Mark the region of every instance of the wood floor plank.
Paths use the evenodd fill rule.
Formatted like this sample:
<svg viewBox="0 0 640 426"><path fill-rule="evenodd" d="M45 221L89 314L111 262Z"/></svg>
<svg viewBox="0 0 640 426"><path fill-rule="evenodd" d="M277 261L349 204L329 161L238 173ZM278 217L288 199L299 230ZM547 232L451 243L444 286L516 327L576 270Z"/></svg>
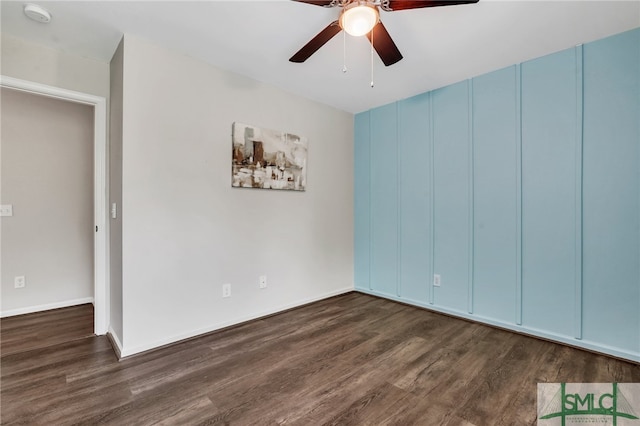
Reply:
<svg viewBox="0 0 640 426"><path fill-rule="evenodd" d="M347 409L337 413L332 419L322 424L329 426L350 425L377 424L382 413L383 414L387 406L391 405L407 396L407 392L393 385L384 383L378 386L370 388L367 392L349 405Z"/></svg>
<svg viewBox="0 0 640 426"><path fill-rule="evenodd" d="M489 363L469 384L469 388L474 389L473 393L457 411L459 417L476 424L486 424L487 420L496 424L496 419L502 418L501 413L509 412L508 419L510 425L529 424L525 419L524 424L520 411L514 410L514 401L522 395L526 397L533 396L535 402L536 387L531 379L531 369L522 371L521 366L526 363L528 365L537 365L549 346L538 340L533 340L529 342L519 342L511 347L509 351L497 362ZM526 399L527 403L531 403L531 399Z"/></svg>
<svg viewBox="0 0 640 426"><path fill-rule="evenodd" d="M356 393L363 390L362 383L368 383L368 387L372 387L375 380L382 385L386 385L385 379L390 372L392 368L397 368L399 361L406 357L410 358L418 354L425 343L424 339L414 337L408 341L398 342L381 336L377 336L360 345L338 356L320 369L315 376L307 377L307 383L303 390L297 393L295 402L282 401L278 411L274 413L274 418L283 423L320 424L329 420L334 410L347 409L349 403ZM356 361L362 351L377 355L368 357L368 362ZM326 409L331 406L331 410Z"/></svg>
<svg viewBox="0 0 640 426"><path fill-rule="evenodd" d="M4 318L0 319L0 352L4 355L21 352L33 349L46 347L61 343L93 336L93 321L94 311L92 303L35 313Z"/></svg>
<svg viewBox="0 0 640 426"><path fill-rule="evenodd" d="M538 382L640 382L640 365L461 320L362 294L350 293L118 361L106 337L86 335L86 328L62 326L70 320L91 317L86 307L17 317L2 323L0 370L0 407L2 424L57 425L77 424L136 425L349 425L533 425L536 419L536 390ZM61 334L42 340L36 336L57 331Z"/></svg>

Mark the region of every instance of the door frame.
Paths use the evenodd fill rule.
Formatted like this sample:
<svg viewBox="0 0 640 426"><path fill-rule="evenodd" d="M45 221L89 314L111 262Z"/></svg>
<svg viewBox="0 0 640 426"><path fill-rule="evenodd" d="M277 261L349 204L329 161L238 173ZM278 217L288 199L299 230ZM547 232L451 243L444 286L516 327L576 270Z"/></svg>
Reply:
<svg viewBox="0 0 640 426"><path fill-rule="evenodd" d="M107 213L106 209L108 196L107 187L107 111L106 98L6 76L0 74L0 86L34 94L92 106L94 110L94 156L93 160L94 172L94 220L95 224L94 243L94 331L96 335L103 335L107 333L109 322L109 273L108 264Z"/></svg>

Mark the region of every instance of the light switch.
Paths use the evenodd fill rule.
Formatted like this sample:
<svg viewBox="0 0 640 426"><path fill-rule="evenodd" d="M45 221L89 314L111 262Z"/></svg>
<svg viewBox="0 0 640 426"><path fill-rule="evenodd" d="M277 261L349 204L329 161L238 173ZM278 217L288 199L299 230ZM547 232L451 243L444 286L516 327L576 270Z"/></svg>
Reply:
<svg viewBox="0 0 640 426"><path fill-rule="evenodd" d="M12 205L8 204L9 205L0 205L0 216L13 216Z"/></svg>
<svg viewBox="0 0 640 426"><path fill-rule="evenodd" d="M112 203L111 210L111 215L112 219L116 219L117 217L117 205L116 203Z"/></svg>

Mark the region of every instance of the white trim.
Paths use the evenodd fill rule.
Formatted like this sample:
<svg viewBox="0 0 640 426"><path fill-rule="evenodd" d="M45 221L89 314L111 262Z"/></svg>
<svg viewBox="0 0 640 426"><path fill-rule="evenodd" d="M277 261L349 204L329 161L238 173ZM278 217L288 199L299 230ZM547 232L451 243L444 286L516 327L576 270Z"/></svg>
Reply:
<svg viewBox="0 0 640 426"><path fill-rule="evenodd" d="M106 175L106 159L107 137L106 133L107 117L106 98L9 77L0 74L0 86L35 94L93 106L94 110L94 216L95 224L98 228L94 238L94 300L95 310L94 327L96 335L104 335L107 331L109 321L108 274L107 262L108 244L106 236L106 202L107 198Z"/></svg>
<svg viewBox="0 0 640 426"><path fill-rule="evenodd" d="M108 331L108 335L110 336L111 340L116 346L116 351L119 359L122 358L122 344L118 335L117 334L109 324Z"/></svg>
<svg viewBox="0 0 640 426"><path fill-rule="evenodd" d="M76 299L34 306L16 309L5 311L0 312L0 318L3 318L32 313L74 306L90 303L94 303L94 298L86 298Z"/></svg>
<svg viewBox="0 0 640 426"><path fill-rule="evenodd" d="M168 337L149 343L129 348L121 349L120 353L122 358L164 346L170 344L177 343L183 340L187 339L246 322L275 314L310 303L320 301L325 299L354 291L353 285L342 289L326 293L320 296L301 300L292 303L286 304L276 308L228 321L221 322L202 328L188 332L175 335Z"/></svg>

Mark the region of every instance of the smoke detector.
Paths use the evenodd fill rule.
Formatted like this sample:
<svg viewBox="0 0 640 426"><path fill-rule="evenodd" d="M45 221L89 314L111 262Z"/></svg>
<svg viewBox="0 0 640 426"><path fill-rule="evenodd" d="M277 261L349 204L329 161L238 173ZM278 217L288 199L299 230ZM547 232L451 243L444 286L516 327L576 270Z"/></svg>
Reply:
<svg viewBox="0 0 640 426"><path fill-rule="evenodd" d="M24 8L24 12L26 16L35 21L42 23L49 23L51 20L51 16L50 12L42 7L35 4L25 4Z"/></svg>

